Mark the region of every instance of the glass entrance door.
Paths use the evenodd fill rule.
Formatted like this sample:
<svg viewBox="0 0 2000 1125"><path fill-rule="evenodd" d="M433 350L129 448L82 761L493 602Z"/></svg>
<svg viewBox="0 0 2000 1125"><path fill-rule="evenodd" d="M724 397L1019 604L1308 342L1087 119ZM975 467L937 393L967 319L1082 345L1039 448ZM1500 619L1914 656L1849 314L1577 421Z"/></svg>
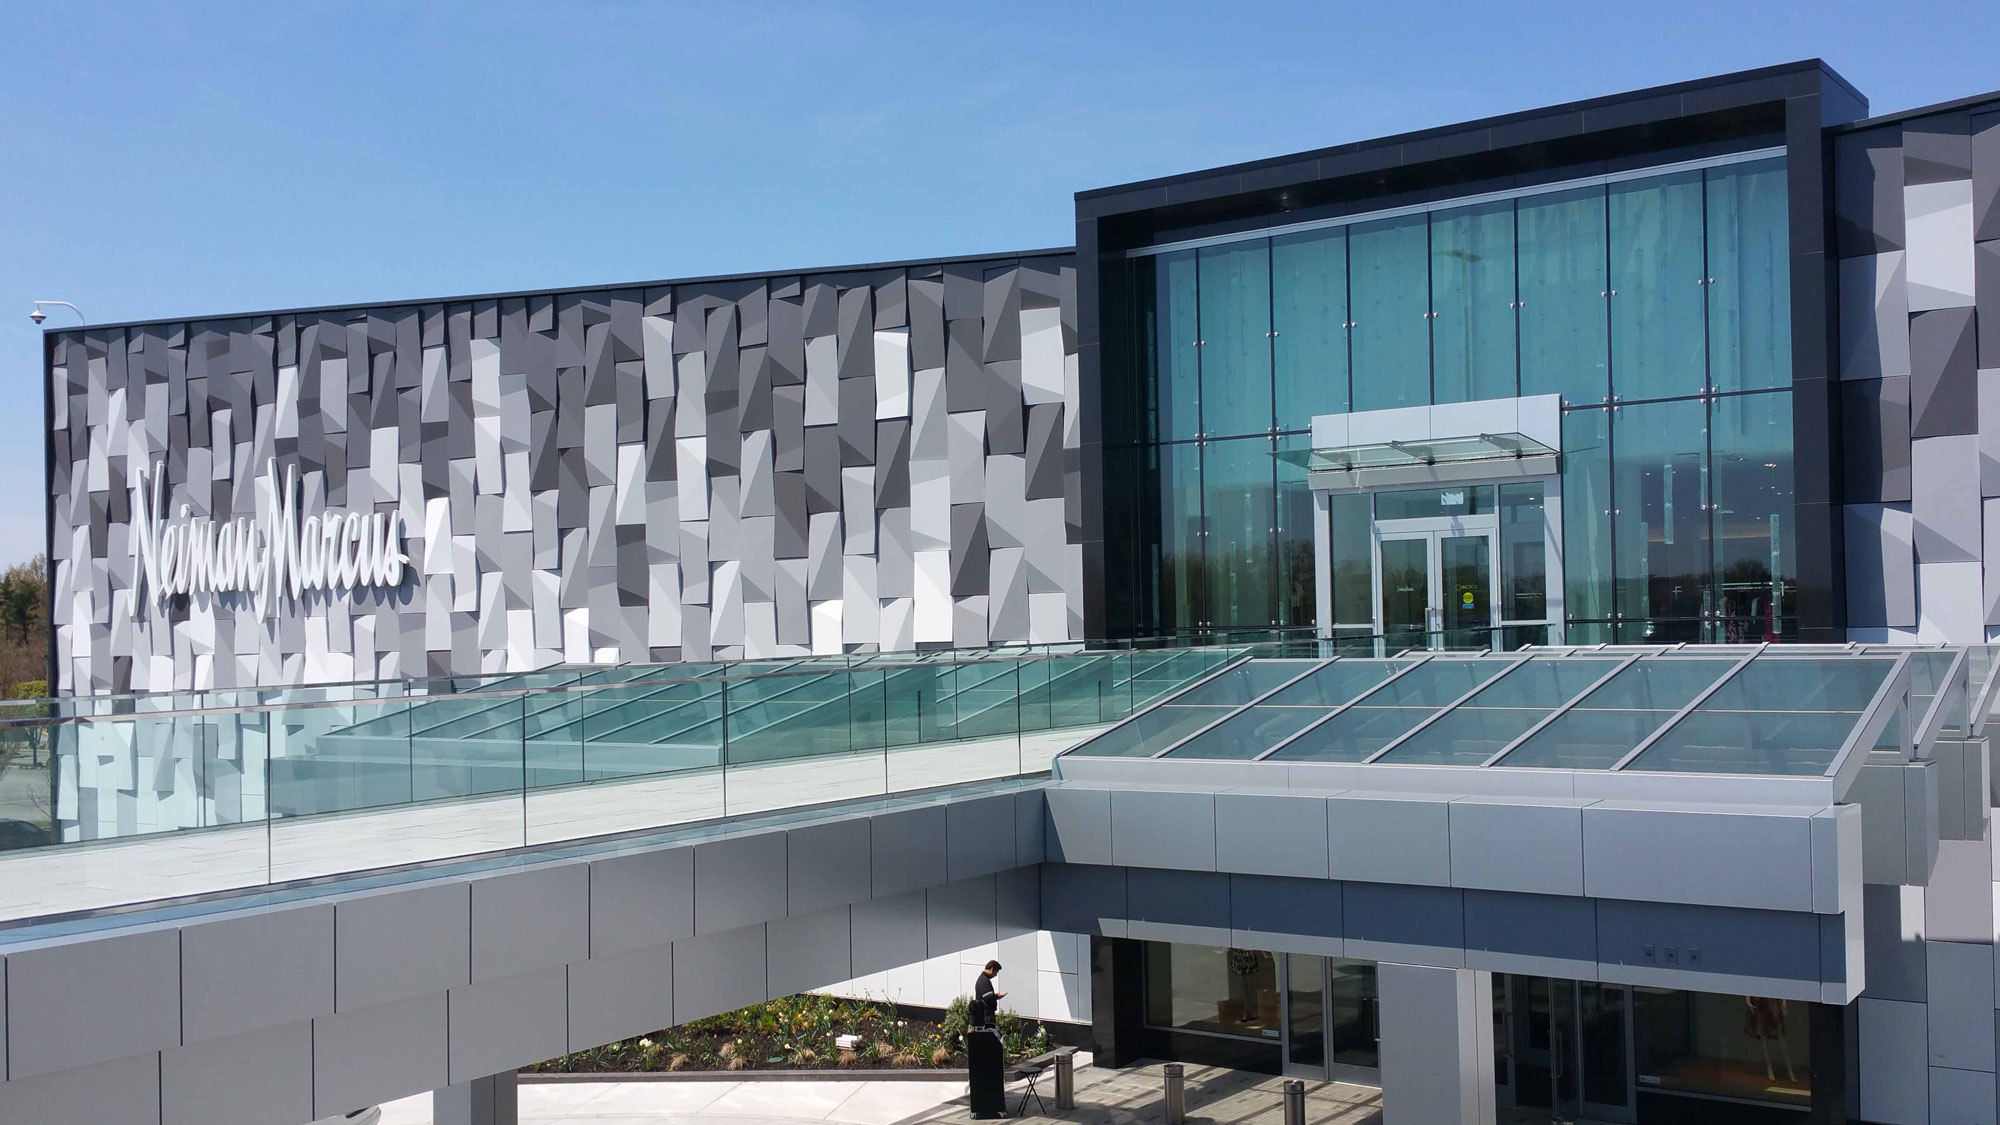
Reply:
<svg viewBox="0 0 2000 1125"><path fill-rule="evenodd" d="M1491 529L1471 527L1420 530L1399 528L1385 521L1377 524L1378 630L1389 648L1481 649L1495 646L1494 534Z"/></svg>
<svg viewBox="0 0 2000 1125"><path fill-rule="evenodd" d="M1551 1121L1631 1122L1637 1119L1633 1077L1630 991L1629 987L1537 977L1495 975L1496 1039L1496 1087L1500 1104L1521 1109L1546 1111Z"/></svg>
<svg viewBox="0 0 2000 1125"><path fill-rule="evenodd" d="M1288 1075L1317 1078L1326 1078L1325 1000L1326 996L1325 962L1321 956L1285 954L1285 970L1284 1072Z"/></svg>

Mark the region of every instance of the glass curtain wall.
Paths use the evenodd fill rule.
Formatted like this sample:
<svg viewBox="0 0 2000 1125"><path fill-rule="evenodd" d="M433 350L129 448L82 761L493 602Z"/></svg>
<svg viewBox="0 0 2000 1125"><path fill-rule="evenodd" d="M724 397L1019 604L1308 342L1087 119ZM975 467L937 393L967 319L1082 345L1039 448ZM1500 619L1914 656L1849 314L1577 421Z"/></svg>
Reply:
<svg viewBox="0 0 2000 1125"><path fill-rule="evenodd" d="M1784 161L1773 158L1563 190L1105 262L1106 525L1112 631L1143 635L1312 626L1314 619L1313 507L1303 472L1275 460L1277 450L1306 448L1313 415L1552 393L1564 398L1564 605L1570 640L1779 639L1795 630L1788 247ZM1334 577L1335 623L1366 627L1364 553Z"/></svg>

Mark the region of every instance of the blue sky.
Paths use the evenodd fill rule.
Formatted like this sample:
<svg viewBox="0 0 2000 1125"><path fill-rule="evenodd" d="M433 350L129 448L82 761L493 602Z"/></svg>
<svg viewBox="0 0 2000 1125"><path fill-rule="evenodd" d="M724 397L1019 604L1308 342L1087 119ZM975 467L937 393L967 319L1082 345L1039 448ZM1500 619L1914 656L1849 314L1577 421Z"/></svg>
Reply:
<svg viewBox="0 0 2000 1125"><path fill-rule="evenodd" d="M1992 3L1361 4L1065 3L556 3L26 3L7 11L0 64L0 374L18 406L0 417L0 565L40 548L44 497L39 334L25 316L31 298L70 299L100 322L834 264L1062 245L1071 241L1073 191L1812 56L1826 59L1887 113L2000 86L2000 6Z"/></svg>

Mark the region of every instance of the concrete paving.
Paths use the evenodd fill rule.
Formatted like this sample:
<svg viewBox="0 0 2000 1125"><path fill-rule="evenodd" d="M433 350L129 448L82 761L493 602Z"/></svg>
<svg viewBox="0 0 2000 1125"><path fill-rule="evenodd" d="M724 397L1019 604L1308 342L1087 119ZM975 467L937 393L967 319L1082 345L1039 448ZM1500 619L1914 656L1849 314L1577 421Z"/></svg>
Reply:
<svg viewBox="0 0 2000 1125"><path fill-rule="evenodd" d="M964 1125L971 1122L963 1081L773 1080L676 1080L642 1082L524 1082L519 1089L519 1121L571 1125L751 1125L825 1122L834 1125ZM1029 1116L1045 1116L1086 1125L1155 1125L1163 1119L1161 1069L1150 1062L1114 1071L1084 1066L1077 1069L1077 1107L1068 1113L1055 1113L1052 1073L1037 1083L1047 1114L1028 1104ZM1280 1078L1191 1064L1186 1067L1186 1118L1196 1125L1279 1125L1282 1119ZM1371 1087L1308 1080L1306 1119L1314 1125L1376 1125L1381 1121L1380 1091ZM381 1125L431 1125L429 1094L384 1105ZM1010 1084L1009 1110L1018 1104L1026 1083Z"/></svg>

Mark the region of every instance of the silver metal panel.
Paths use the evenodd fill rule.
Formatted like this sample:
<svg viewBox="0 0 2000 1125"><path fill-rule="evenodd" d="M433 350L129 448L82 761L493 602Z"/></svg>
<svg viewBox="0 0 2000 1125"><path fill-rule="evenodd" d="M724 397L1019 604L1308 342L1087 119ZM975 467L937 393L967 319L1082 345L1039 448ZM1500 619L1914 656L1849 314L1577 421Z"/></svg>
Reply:
<svg viewBox="0 0 2000 1125"><path fill-rule="evenodd" d="M987 876L933 887L926 891L926 927L928 954L933 957L990 944L998 940L996 890L994 878Z"/></svg>
<svg viewBox="0 0 2000 1125"><path fill-rule="evenodd" d="M769 997L766 988L766 928L759 924L738 929L694 936L674 943L674 1022L681 1023L760 1002Z"/></svg>
<svg viewBox="0 0 2000 1125"><path fill-rule="evenodd" d="M1973 942L1991 946L1995 929L1992 852L1988 841L1939 841L1936 858L1925 890L1924 936L1932 942Z"/></svg>
<svg viewBox="0 0 2000 1125"><path fill-rule="evenodd" d="M1891 1125L1928 1125L1930 1118L1925 1005L1863 997L1857 1003L1859 1057L1868 1061L1859 1072L1859 1116L1866 1120Z"/></svg>
<svg viewBox="0 0 2000 1125"><path fill-rule="evenodd" d="M591 862L591 957L597 957L645 948L693 934L693 892L692 849L682 847L620 856Z"/></svg>
<svg viewBox="0 0 2000 1125"><path fill-rule="evenodd" d="M1870 998L1923 1002L1928 992L1926 957L1927 943L1923 936L1923 893L1921 889L1889 885L1866 885L1863 910L1866 990Z"/></svg>
<svg viewBox="0 0 2000 1125"><path fill-rule="evenodd" d="M589 919L590 871L582 864L559 864L477 880L471 883L471 977L474 982L511 978L532 970L585 959L590 953Z"/></svg>
<svg viewBox="0 0 2000 1125"><path fill-rule="evenodd" d="M1327 800L1329 875L1336 879L1447 887L1451 879L1448 798L1413 795L1342 793Z"/></svg>
<svg viewBox="0 0 2000 1125"><path fill-rule="evenodd" d="M441 994L444 989L468 983L470 959L470 897L467 883L451 883L346 899L336 904L335 965L336 1011L349 1011L425 994Z"/></svg>
<svg viewBox="0 0 2000 1125"><path fill-rule="evenodd" d="M668 943L640 948L572 964L568 967L569 1047L577 1051L636 1036L670 1025L674 1021L673 1002L672 944Z"/></svg>
<svg viewBox="0 0 2000 1125"><path fill-rule="evenodd" d="M159 1054L142 1054L25 1080L0 1083L0 1121L38 1125L161 1125Z"/></svg>
<svg viewBox="0 0 2000 1125"><path fill-rule="evenodd" d="M1134 790L1117 789L1110 792L1112 863L1123 866L1167 868L1194 871L1215 871L1215 802L1213 793Z"/></svg>
<svg viewBox="0 0 2000 1125"><path fill-rule="evenodd" d="M1926 941L1928 1063L1932 1066L1984 1071L1995 1060L1995 1021L1991 1004L1994 987L1994 960L1992 943L1974 944L1945 941Z"/></svg>
<svg viewBox="0 0 2000 1125"><path fill-rule="evenodd" d="M313 1120L313 1028L310 1020L300 1020L225 1038L210 1039L160 1053L158 1098L162 1125L268 1125L278 1121L301 1122Z"/></svg>
<svg viewBox="0 0 2000 1125"><path fill-rule="evenodd" d="M971 800L954 801L946 806L947 854L947 878L956 881L1009 869L1016 865L1016 794L1003 793Z"/></svg>
<svg viewBox="0 0 2000 1125"><path fill-rule="evenodd" d="M774 920L767 925L768 952L767 991L773 996L785 996L808 991L849 979L854 975L853 970L849 906L841 906L811 914Z"/></svg>
<svg viewBox="0 0 2000 1125"><path fill-rule="evenodd" d="M1215 795L1215 857L1218 871L1322 879L1328 878L1327 812L1326 799L1315 795L1224 791Z"/></svg>
<svg viewBox="0 0 2000 1125"><path fill-rule="evenodd" d="M717 933L784 916L786 909L786 834L780 830L698 843L693 849L695 928L696 935Z"/></svg>
<svg viewBox="0 0 2000 1125"><path fill-rule="evenodd" d="M870 850L874 896L883 897L944 882L946 878L947 823L945 806L933 805L883 813L872 817Z"/></svg>
<svg viewBox="0 0 2000 1125"><path fill-rule="evenodd" d="M1592 897L1650 902L1671 902L1810 912L1814 907L1810 818L1777 810L1762 812L1718 807L1704 810L1617 806L1606 802L1582 810L1585 892ZM1745 856L1756 856L1756 863L1744 863Z"/></svg>
<svg viewBox="0 0 2000 1125"><path fill-rule="evenodd" d="M313 1021L314 1112L324 1118L448 1085L447 1004L445 991L435 991L369 1007L339 1012Z"/></svg>
<svg viewBox="0 0 2000 1125"><path fill-rule="evenodd" d="M1449 807L1451 885L1466 888L1577 896L1584 895L1583 800L1530 802L1516 798L1469 798L1453 802Z"/></svg>
<svg viewBox="0 0 2000 1125"><path fill-rule="evenodd" d="M334 907L328 903L242 915L187 925L181 929L182 1035L190 1044L283 1025L331 1013L334 1009Z"/></svg>
<svg viewBox="0 0 2000 1125"><path fill-rule="evenodd" d="M569 1050L566 968L561 964L502 979L481 981L449 992L449 1079L456 1084L561 1055Z"/></svg>
<svg viewBox="0 0 2000 1125"><path fill-rule="evenodd" d="M1048 861L1078 864L1110 864L1112 860L1112 839L1109 791L1064 784L1044 789L1046 813L1046 851Z"/></svg>
<svg viewBox="0 0 2000 1125"><path fill-rule="evenodd" d="M1996 1120L1995 1075L1989 1071L1965 1070L1932 1066L1929 1072L1929 1109L1931 1122L1961 1122L1965 1125L1992 1125Z"/></svg>
<svg viewBox="0 0 2000 1125"><path fill-rule="evenodd" d="M179 932L162 928L12 952L6 962L8 981L9 1076L13 1081L110 1060L179 1043L181 1005Z"/></svg>
<svg viewBox="0 0 2000 1125"><path fill-rule="evenodd" d="M1497 1120L1491 974L1483 971L1383 963L1376 969L1380 1008L1379 1041L1383 1118L1387 1122L1459 1123L1463 1125L1490 1125Z"/></svg>

